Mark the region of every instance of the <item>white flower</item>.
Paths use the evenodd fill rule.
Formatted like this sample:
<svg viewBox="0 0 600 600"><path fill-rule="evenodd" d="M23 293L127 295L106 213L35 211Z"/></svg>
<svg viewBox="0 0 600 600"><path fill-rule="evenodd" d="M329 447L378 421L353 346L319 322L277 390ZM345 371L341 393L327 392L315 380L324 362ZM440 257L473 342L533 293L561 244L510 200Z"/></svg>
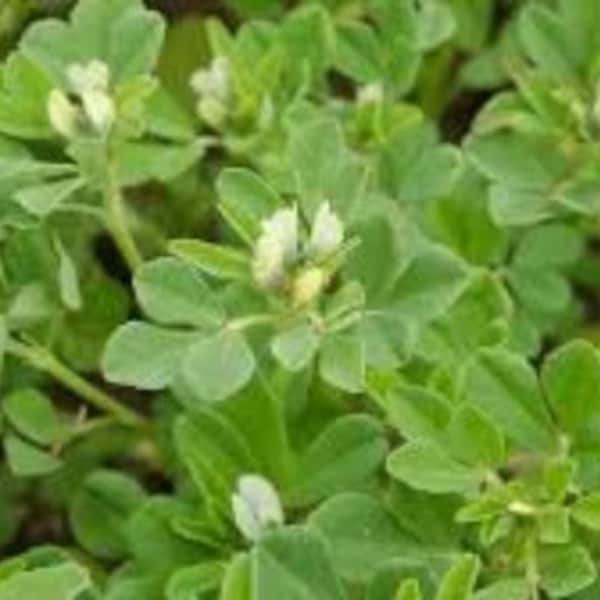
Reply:
<svg viewBox="0 0 600 600"><path fill-rule="evenodd" d="M60 134L68 138L76 134L79 124L81 114L78 108L74 106L64 92L58 89L53 89L48 98L47 107L49 120L54 129Z"/></svg>
<svg viewBox="0 0 600 600"><path fill-rule="evenodd" d="M274 289L280 287L285 279L285 264L283 246L276 237L264 235L259 238L256 244L254 252L253 267L253 273L255 281L260 287L268 289Z"/></svg>
<svg viewBox="0 0 600 600"><path fill-rule="evenodd" d="M75 63L69 66L67 70L67 79L73 91L81 96L88 92L93 90L107 93L109 88L110 78L110 73L109 68L104 62L95 59L91 61L86 65Z"/></svg>
<svg viewBox="0 0 600 600"><path fill-rule="evenodd" d="M384 97L384 90L381 83L377 82L378 83L372 83L359 88L357 95L357 101L360 105L380 103Z"/></svg>
<svg viewBox="0 0 600 600"><path fill-rule="evenodd" d="M254 251L253 272L256 282L262 287L270 289L280 287L285 280L286 268L294 264L298 256L298 218L297 207L277 210L272 217L262 222L262 233L256 243Z"/></svg>
<svg viewBox="0 0 600 600"><path fill-rule="evenodd" d="M108 132L114 123L116 116L115 106L112 98L106 93L100 90L91 89L82 94L81 98L84 106L86 116L95 131L101 134Z"/></svg>
<svg viewBox="0 0 600 600"><path fill-rule="evenodd" d="M240 532L250 541L256 541L267 528L283 524L284 520L283 510L277 492L271 483L261 476L249 474L239 477L237 484L237 489L231 498L234 521Z"/></svg>
<svg viewBox="0 0 600 600"><path fill-rule="evenodd" d="M201 97L211 97L222 102L226 102L229 96L230 81L229 72L229 63L227 57L216 57L212 62L209 68L205 69L200 69L193 74L190 81L191 86L196 94Z"/></svg>
<svg viewBox="0 0 600 600"><path fill-rule="evenodd" d="M343 224L334 212L330 208L329 202L325 202L321 204L314 220L308 247L308 255L319 260L328 258L338 250L343 242L344 232Z"/></svg>
<svg viewBox="0 0 600 600"><path fill-rule="evenodd" d="M263 221L262 224L263 235L278 241L282 248L285 263L288 265L292 264L296 261L298 253L298 214L297 207L281 209L275 212L271 218Z"/></svg>
<svg viewBox="0 0 600 600"><path fill-rule="evenodd" d="M75 63L67 67L67 78L70 89L81 101L82 109L74 105L61 90L53 90L50 95L48 103L49 118L54 128L66 137L71 137L76 134L82 121L86 121L94 131L101 134L107 133L113 125L116 118L116 110L114 102L109 90L110 74L108 66L99 60L92 60L86 65Z"/></svg>

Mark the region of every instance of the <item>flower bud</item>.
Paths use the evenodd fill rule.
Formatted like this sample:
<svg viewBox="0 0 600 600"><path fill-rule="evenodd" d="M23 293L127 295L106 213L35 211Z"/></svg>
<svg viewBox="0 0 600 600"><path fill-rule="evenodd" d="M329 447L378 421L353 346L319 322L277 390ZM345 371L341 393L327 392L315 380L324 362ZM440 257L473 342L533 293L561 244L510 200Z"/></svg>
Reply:
<svg viewBox="0 0 600 600"><path fill-rule="evenodd" d="M384 90L381 83L377 82L378 83L372 83L362 87L358 90L357 97L357 102L361 105L381 103L384 97Z"/></svg>
<svg viewBox="0 0 600 600"><path fill-rule="evenodd" d="M281 246L285 264L288 266L294 264L297 259L298 253L298 214L297 207L281 209L275 212L271 218L267 219L262 222L263 235L276 239Z"/></svg>
<svg viewBox="0 0 600 600"><path fill-rule="evenodd" d="M92 90L102 91L106 92L108 90L110 81L110 72L108 67L104 62L97 60L92 60L86 65L75 63L69 66L67 70L67 79L73 91L81 96Z"/></svg>
<svg viewBox="0 0 600 600"><path fill-rule="evenodd" d="M328 277L323 269L313 267L301 273L294 282L293 291L293 299L295 305L300 306L307 304L319 295L327 284Z"/></svg>
<svg viewBox="0 0 600 600"><path fill-rule="evenodd" d="M197 112L201 119L207 124L217 129L223 125L227 117L227 108L221 101L211 97L202 97L197 104Z"/></svg>
<svg viewBox="0 0 600 600"><path fill-rule="evenodd" d="M282 244L276 237L267 235L262 235L255 246L253 264L253 275L256 282L260 287L267 289L276 289L282 286L285 279L285 264Z"/></svg>
<svg viewBox="0 0 600 600"><path fill-rule="evenodd" d="M322 260L326 259L335 253L340 247L343 241L344 235L344 229L342 223L334 212L330 208L329 202L324 202L320 207L313 223L308 249L308 255L318 260Z"/></svg>
<svg viewBox="0 0 600 600"><path fill-rule="evenodd" d="M228 100L230 87L229 64L227 57L216 57L212 62L208 69L200 69L193 74L190 81L190 84L196 94L201 97L211 97L224 103Z"/></svg>
<svg viewBox="0 0 600 600"><path fill-rule="evenodd" d="M104 134L108 132L114 123L116 116L115 106L112 98L106 92L99 90L89 90L82 95L82 100L86 116L94 130L100 134Z"/></svg>
<svg viewBox="0 0 600 600"><path fill-rule="evenodd" d="M53 128L60 134L65 137L70 138L77 134L79 123L80 113L77 107L73 105L64 92L58 89L53 89L50 94L47 102L48 118Z"/></svg>
<svg viewBox="0 0 600 600"><path fill-rule="evenodd" d="M282 506L276 490L268 480L258 475L244 475L237 481L237 491L231 496L232 507L235 524L244 537L250 541L256 541L266 529L283 524L284 518Z"/></svg>

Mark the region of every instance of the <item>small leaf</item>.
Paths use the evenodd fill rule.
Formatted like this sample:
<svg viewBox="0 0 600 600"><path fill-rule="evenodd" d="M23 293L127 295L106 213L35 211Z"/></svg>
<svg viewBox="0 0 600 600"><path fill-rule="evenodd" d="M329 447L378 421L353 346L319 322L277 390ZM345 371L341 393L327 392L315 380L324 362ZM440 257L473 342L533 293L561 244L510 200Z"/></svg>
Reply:
<svg viewBox="0 0 600 600"><path fill-rule="evenodd" d="M480 568L480 562L477 557L470 555L466 555L457 561L444 576L438 592L436 596L436 600L469 600L472 594Z"/></svg>
<svg viewBox="0 0 600 600"><path fill-rule="evenodd" d="M251 244L258 238L261 232L261 222L272 216L275 211L283 206L283 201L273 189L255 173L247 169L239 168L227 168L221 172L216 184L220 199L219 208L224 217L243 240Z"/></svg>
<svg viewBox="0 0 600 600"><path fill-rule="evenodd" d="M463 382L463 398L478 409L500 428L506 436L524 448L535 450L555 448L556 439L551 420L539 388L535 372L521 356L502 349L487 349L479 352L476 358L468 365Z"/></svg>
<svg viewBox="0 0 600 600"><path fill-rule="evenodd" d="M160 324L169 325L194 325L201 328L212 329L221 325L225 319L224 311L200 273L194 266L174 258L160 258L144 265L136 271L133 284L140 306L149 317Z"/></svg>
<svg viewBox="0 0 600 600"><path fill-rule="evenodd" d="M247 255L235 249L192 239L173 240L169 244L169 252L178 257L196 266L210 275L220 279L239 280L248 280L250 276L250 261Z"/></svg>
<svg viewBox="0 0 600 600"><path fill-rule="evenodd" d="M396 593L393 600L422 600L422 596L420 590L420 586L418 580L414 579L410 579L402 583Z"/></svg>
<svg viewBox="0 0 600 600"><path fill-rule="evenodd" d="M252 351L242 334L234 331L223 330L211 336L202 339L193 345L186 354L183 364L183 374L189 384L199 396L208 402L214 402L222 400L244 387L250 380L255 370L256 362Z"/></svg>
<svg viewBox="0 0 600 600"><path fill-rule="evenodd" d="M89 574L77 564L68 562L60 565L42 567L18 573L0 581L0 600L24 600L28 599L43 600L74 600L91 587L92 583Z"/></svg>
<svg viewBox="0 0 600 600"><path fill-rule="evenodd" d="M64 431L59 421L51 401L39 391L33 388L26 388L12 392L3 399L3 412L11 424L19 433L33 441L42 445L49 446L60 440Z"/></svg>
<svg viewBox="0 0 600 600"><path fill-rule="evenodd" d="M529 600L529 586L526 581L518 579L510 579L497 582L476 592L472 600Z"/></svg>
<svg viewBox="0 0 600 600"><path fill-rule="evenodd" d="M572 508L572 512L571 512L573 519L583 526L596 531L600 531L600 492L596 492L579 498Z"/></svg>
<svg viewBox="0 0 600 600"><path fill-rule="evenodd" d="M15 200L26 210L35 216L42 218L47 216L55 210L84 185L84 180L77 178L71 178L50 183L46 183L26 188L19 191L15 194Z"/></svg>
<svg viewBox="0 0 600 600"><path fill-rule="evenodd" d="M324 430L312 443L301 458L296 481L287 495L294 504L309 504L333 494L366 484L383 462L388 448L382 425L375 419L366 415L349 415L337 419Z"/></svg>
<svg viewBox="0 0 600 600"><path fill-rule="evenodd" d="M69 516L70 525L79 543L88 551L97 557L115 560L125 556L128 548L125 533L125 527L128 519L135 509L141 506L146 496L140 485L133 479L117 471L97 470L88 475L71 501Z"/></svg>
<svg viewBox="0 0 600 600"><path fill-rule="evenodd" d="M560 545L558 546L543 546L540 551L539 568L541 579L541 587L553 598L566 598L590 586L597 579L597 571L594 563L588 552L583 546L573 545Z"/></svg>
<svg viewBox="0 0 600 600"><path fill-rule="evenodd" d="M356 333L344 333L328 336L324 339L320 350L319 367L319 372L324 381L335 387L351 393L360 393L364 388L365 362L364 348L362 340Z"/></svg>
<svg viewBox="0 0 600 600"><path fill-rule="evenodd" d="M505 455L504 439L494 424L477 410L469 406L462 406L453 415L447 430L446 448L453 457L462 462L477 467L483 467L491 469L496 469L504 463Z"/></svg>
<svg viewBox="0 0 600 600"><path fill-rule="evenodd" d="M310 362L315 354L319 346L319 337L315 332L313 327L309 324L305 323L292 328L279 334L272 339L271 345L271 349L276 359L287 369L291 371L299 371L306 367Z"/></svg>
<svg viewBox="0 0 600 600"><path fill-rule="evenodd" d="M549 355L544 362L542 372L542 381L546 395L560 425L566 432L575 435L589 423L589 419L600 410L600 359L596 348L590 343L584 340L575 340L562 346Z"/></svg>
<svg viewBox="0 0 600 600"><path fill-rule="evenodd" d="M414 488L434 493L471 493L476 490L481 480L481 474L451 459L440 449L434 445L421 442L409 442L392 452L387 458L386 469L391 476L402 481Z"/></svg>
<svg viewBox="0 0 600 600"><path fill-rule="evenodd" d="M198 338L196 333L169 330L142 322L132 321L118 328L108 340L102 359L102 369L107 381L146 390L160 390L170 385L179 371L183 360L189 348Z"/></svg>
<svg viewBox="0 0 600 600"><path fill-rule="evenodd" d="M7 461L11 470L15 475L25 477L34 477L46 475L55 471L62 466L62 462L50 454L45 452L13 435L10 435L4 439L4 448L6 453Z"/></svg>
<svg viewBox="0 0 600 600"><path fill-rule="evenodd" d="M400 527L379 501L366 494L344 493L333 497L321 504L309 519L309 525L322 533L331 545L333 558L338 571L351 582L364 583L370 579L377 568L395 558L402 558L409 564L413 564L422 551L414 537Z"/></svg>

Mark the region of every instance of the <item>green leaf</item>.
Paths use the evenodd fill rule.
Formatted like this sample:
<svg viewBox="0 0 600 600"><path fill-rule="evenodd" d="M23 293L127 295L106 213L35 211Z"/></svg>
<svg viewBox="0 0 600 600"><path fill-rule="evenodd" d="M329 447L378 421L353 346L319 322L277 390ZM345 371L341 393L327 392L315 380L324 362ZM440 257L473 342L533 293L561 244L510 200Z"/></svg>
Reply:
<svg viewBox="0 0 600 600"><path fill-rule="evenodd" d="M453 415L448 426L445 448L456 459L466 464L481 468L496 469L503 465L505 458L505 450L504 439L494 424L476 409L467 405L457 409Z"/></svg>
<svg viewBox="0 0 600 600"><path fill-rule="evenodd" d="M69 178L64 180L27 187L17 192L14 197L17 202L26 210L34 216L42 218L47 217L49 214L58 209L72 196L83 187L85 181L79 178Z"/></svg>
<svg viewBox="0 0 600 600"><path fill-rule="evenodd" d="M472 600L528 600L530 596L529 593L529 587L526 581L517 579L511 580L502 580L476 592Z"/></svg>
<svg viewBox="0 0 600 600"><path fill-rule="evenodd" d="M456 28L456 23L451 7L443 3L434 0L422 4L419 14L418 42L421 49L427 51L432 49L439 45L453 35Z"/></svg>
<svg viewBox="0 0 600 600"><path fill-rule="evenodd" d="M45 70L55 83L60 84L65 81L66 69L70 64L98 59L102 60L109 65L114 82L119 83L150 72L155 66L164 36L165 25L161 17L156 13L145 10L140 0L81 0L73 11L69 24L53 19L38 22L29 28L21 41L20 47L24 55Z"/></svg>
<svg viewBox="0 0 600 600"><path fill-rule="evenodd" d="M295 504L304 505L312 503L335 493L347 491L367 483L383 462L388 449L383 427L378 421L366 415L349 415L337 419L322 432L312 443L301 458L296 481L286 495Z"/></svg>
<svg viewBox="0 0 600 600"><path fill-rule="evenodd" d="M147 316L162 325L191 325L210 330L222 325L225 318L224 312L211 289L206 283L201 274L194 266L174 258L159 258L144 265L136 271L133 283L138 302Z"/></svg>
<svg viewBox="0 0 600 600"><path fill-rule="evenodd" d="M539 566L541 578L541 587L553 598L567 598L591 585L597 579L597 571L594 563L588 552L583 546L573 545L560 545L558 546L545 546L540 549Z"/></svg>
<svg viewBox="0 0 600 600"><path fill-rule="evenodd" d="M507 437L523 448L535 450L556 448L556 438L547 409L539 388L535 372L520 356L501 349L486 349L479 352L476 358L468 365L462 385L462 396L469 403L478 409L500 428Z"/></svg>
<svg viewBox="0 0 600 600"><path fill-rule="evenodd" d="M422 597L418 580L411 579L402 583L396 593L393 600L422 600Z"/></svg>
<svg viewBox="0 0 600 600"><path fill-rule="evenodd" d="M570 524L570 512L568 508L557 506L550 506L541 511L537 516L538 531L540 542L547 544L565 544L569 542L571 537Z"/></svg>
<svg viewBox="0 0 600 600"><path fill-rule="evenodd" d="M338 24L336 32L336 49L335 57L336 67L343 73L362 83L366 84L380 80L383 75L383 66L382 62L383 48L373 28L361 22L348 21Z"/></svg>
<svg viewBox="0 0 600 600"><path fill-rule="evenodd" d="M600 531L600 492L595 492L578 499L576 503L572 506L571 513L573 519L583 526L596 531Z"/></svg>
<svg viewBox="0 0 600 600"><path fill-rule="evenodd" d="M320 535L306 528L298 527L288 527L265 536L251 552L251 600L326 600L345 600L346 596L333 568L328 546Z"/></svg>
<svg viewBox="0 0 600 600"><path fill-rule="evenodd" d="M392 452L388 457L386 465L387 472L394 478L401 480L413 488L434 493L473 493L478 487L482 478L482 474L451 459L437 446L423 442L409 442Z"/></svg>
<svg viewBox="0 0 600 600"><path fill-rule="evenodd" d="M253 172L247 169L239 168L227 168L221 172L216 183L217 189L220 199L219 208L224 217L243 240L251 245L261 232L261 221L271 216L279 208L283 205L283 201L276 192L266 182Z"/></svg>
<svg viewBox="0 0 600 600"><path fill-rule="evenodd" d="M365 358L363 341L357 333L341 333L325 337L321 346L319 360L319 372L324 381L335 387L351 393L360 393L364 389Z"/></svg>
<svg viewBox="0 0 600 600"><path fill-rule="evenodd" d="M351 582L364 583L370 579L377 568L395 558L400 558L406 561L406 565L412 565L422 552L414 538L408 533L401 529L379 501L367 495L350 493L335 496L323 503L319 507L309 518L309 526L320 531L331 545L333 559L339 573Z"/></svg>
<svg viewBox="0 0 600 600"><path fill-rule="evenodd" d="M222 400L244 387L251 379L256 366L256 362L252 350L241 333L224 329L213 335L200 340L193 345L186 354L182 367L183 374L187 382L201 398L208 402L214 402Z"/></svg>
<svg viewBox="0 0 600 600"><path fill-rule="evenodd" d="M436 596L436 600L468 600L471 598L476 581L480 568L480 561L476 556L466 555L457 561L444 576L438 592Z"/></svg>
<svg viewBox="0 0 600 600"><path fill-rule="evenodd" d="M13 435L10 435L4 438L4 448L8 464L11 470L15 475L23 477L34 477L46 475L55 471L62 466L62 462L50 454L41 450L34 446Z"/></svg>
<svg viewBox="0 0 600 600"><path fill-rule="evenodd" d="M170 577L166 587L166 600L194 600L198 598L202 598L204 595L219 589L224 573L224 567L223 563L215 562L209 562L190 567L186 567L179 569Z"/></svg>
<svg viewBox="0 0 600 600"><path fill-rule="evenodd" d="M248 280L250 276L250 262L247 255L235 249L192 239L182 239L169 242L169 252L174 255L196 266L208 274L220 279L243 280Z"/></svg>
<svg viewBox="0 0 600 600"><path fill-rule="evenodd" d="M42 70L18 52L14 52L7 60L0 72L0 131L7 135L27 139L46 139L52 137L54 133L48 119L47 99L52 87L50 82Z"/></svg>
<svg viewBox="0 0 600 600"><path fill-rule="evenodd" d="M600 359L596 348L590 343L584 340L575 340L560 347L547 357L542 368L542 382L546 396L559 424L563 430L575 436L600 409Z"/></svg>
<svg viewBox="0 0 600 600"><path fill-rule="evenodd" d="M206 149L204 140L200 139L186 144L172 144L145 141L121 143L116 150L116 158L118 166L118 178L121 185L125 187L138 185L151 181L168 182L188 171L202 156Z"/></svg>
<svg viewBox="0 0 600 600"><path fill-rule="evenodd" d="M125 557L128 550L125 530L127 521L136 509L141 506L146 497L144 491L136 481L119 471L97 470L87 476L71 501L69 513L70 526L77 540L88 552L100 558L115 560Z"/></svg>
<svg viewBox="0 0 600 600"><path fill-rule="evenodd" d="M49 566L19 573L0 581L0 600L24 600L29 598L39 600L75 600L92 585L89 575L83 568L74 563L65 563L54 566Z"/></svg>
<svg viewBox="0 0 600 600"><path fill-rule="evenodd" d="M146 390L158 390L169 386L180 370L182 362L188 350L198 339L199 334L165 329L142 322L132 321L118 328L108 341L102 359L102 369L107 381Z"/></svg>
<svg viewBox="0 0 600 600"><path fill-rule="evenodd" d="M314 329L308 322L291 328L275 336L271 342L271 350L276 359L287 369L291 371L299 371L305 368L311 361L319 347L319 336L315 333Z"/></svg>
<svg viewBox="0 0 600 600"><path fill-rule="evenodd" d="M230 502L237 478L244 473L258 472L260 468L249 445L235 426L225 417L214 410L201 408L186 416L182 416L176 421L174 429L176 448L182 462L188 470L199 492L206 500L219 503L223 510L229 511Z"/></svg>
<svg viewBox="0 0 600 600"><path fill-rule="evenodd" d="M51 401L43 394L34 388L24 388L11 393L3 399L3 410L4 414L13 427L21 434L34 442L45 446L49 446L59 441L64 434L64 430L60 423Z"/></svg>
<svg viewBox="0 0 600 600"><path fill-rule="evenodd" d="M392 426L396 427L407 440L418 441L442 442L444 438L444 433L450 420L451 408L448 401L442 396L433 391L420 386L401 384L393 386L385 396L385 403L389 420Z"/></svg>
<svg viewBox="0 0 600 600"><path fill-rule="evenodd" d="M437 247L416 257L397 281L394 287L394 296L393 309L418 322L427 322L442 314L458 299L466 284L466 274L465 265L451 252L441 247Z"/></svg>

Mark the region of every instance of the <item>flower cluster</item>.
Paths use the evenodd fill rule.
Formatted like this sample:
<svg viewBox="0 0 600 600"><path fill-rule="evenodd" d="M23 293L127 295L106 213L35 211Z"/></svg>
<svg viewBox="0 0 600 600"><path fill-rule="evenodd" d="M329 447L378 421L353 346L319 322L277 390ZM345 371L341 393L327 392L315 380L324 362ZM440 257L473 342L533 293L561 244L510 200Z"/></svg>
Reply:
<svg viewBox="0 0 600 600"><path fill-rule="evenodd" d="M193 90L198 97L197 110L200 117L208 124L214 127L219 127L225 121L228 111L228 105L231 93L230 70L228 58L223 57L216 57L207 69L200 69L193 74L190 83Z"/></svg>
<svg viewBox="0 0 600 600"><path fill-rule="evenodd" d="M105 135L112 129L116 116L116 110L114 101L110 93L110 72L108 67L104 62L97 60L92 60L87 65L76 63L69 66L67 72L68 94L58 88L51 91L48 101L48 113L50 122L56 131L67 138L75 137L78 133L87 130L99 135Z"/></svg>
<svg viewBox="0 0 600 600"><path fill-rule="evenodd" d="M254 279L259 286L265 289L276 290L290 289L297 305L307 303L319 294L327 283L328 275L322 264L334 255L341 247L344 237L344 228L340 220L332 210L328 202L324 202L320 207L315 217L308 241L302 244L301 239L297 207L281 209L272 216L262 222L262 232L256 243L254 251L253 268Z"/></svg>

